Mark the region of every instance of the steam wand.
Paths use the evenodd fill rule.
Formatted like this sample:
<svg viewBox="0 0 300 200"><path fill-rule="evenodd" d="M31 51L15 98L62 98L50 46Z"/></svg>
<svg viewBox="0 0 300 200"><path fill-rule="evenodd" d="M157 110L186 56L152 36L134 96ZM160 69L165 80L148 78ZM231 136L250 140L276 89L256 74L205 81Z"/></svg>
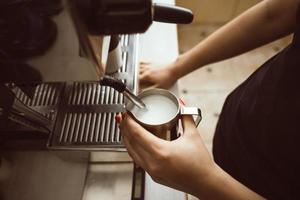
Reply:
<svg viewBox="0 0 300 200"><path fill-rule="evenodd" d="M123 82L119 80L109 76L103 76L100 80L100 84L104 86L108 86L113 88L119 92L124 94L126 98L130 100L133 104L142 109L146 108L146 105L135 95L131 92Z"/></svg>

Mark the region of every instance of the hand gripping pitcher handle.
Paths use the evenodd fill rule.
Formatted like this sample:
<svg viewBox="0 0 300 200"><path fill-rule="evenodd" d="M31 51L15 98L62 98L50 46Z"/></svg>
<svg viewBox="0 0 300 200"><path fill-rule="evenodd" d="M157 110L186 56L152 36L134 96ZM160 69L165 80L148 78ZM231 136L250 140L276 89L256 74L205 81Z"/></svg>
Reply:
<svg viewBox="0 0 300 200"><path fill-rule="evenodd" d="M189 115L196 116L196 119L195 122L197 128L202 119L201 111L200 108L194 107L186 107L182 106L180 109L180 115Z"/></svg>

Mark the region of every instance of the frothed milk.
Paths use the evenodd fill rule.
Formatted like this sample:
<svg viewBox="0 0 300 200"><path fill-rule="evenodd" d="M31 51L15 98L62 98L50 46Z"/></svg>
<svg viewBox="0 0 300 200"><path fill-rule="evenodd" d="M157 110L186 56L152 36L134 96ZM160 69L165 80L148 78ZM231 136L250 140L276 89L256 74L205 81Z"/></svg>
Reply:
<svg viewBox="0 0 300 200"><path fill-rule="evenodd" d="M138 120L146 124L156 125L161 124L168 122L174 118L177 114L177 110L178 110L177 106L173 101L166 97L161 95L152 95L144 97L141 100L145 103L146 107L146 109L141 109L135 106L131 111Z"/></svg>

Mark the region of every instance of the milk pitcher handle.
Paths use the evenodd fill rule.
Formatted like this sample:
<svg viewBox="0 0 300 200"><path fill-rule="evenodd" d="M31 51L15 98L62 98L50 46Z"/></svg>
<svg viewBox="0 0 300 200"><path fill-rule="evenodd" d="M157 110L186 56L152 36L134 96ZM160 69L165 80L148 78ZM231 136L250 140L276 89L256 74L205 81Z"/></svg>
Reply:
<svg viewBox="0 0 300 200"><path fill-rule="evenodd" d="M186 107L182 106L180 110L180 114L183 115L190 115L197 116L195 121L196 127L197 127L202 119L201 111L200 108L194 107Z"/></svg>

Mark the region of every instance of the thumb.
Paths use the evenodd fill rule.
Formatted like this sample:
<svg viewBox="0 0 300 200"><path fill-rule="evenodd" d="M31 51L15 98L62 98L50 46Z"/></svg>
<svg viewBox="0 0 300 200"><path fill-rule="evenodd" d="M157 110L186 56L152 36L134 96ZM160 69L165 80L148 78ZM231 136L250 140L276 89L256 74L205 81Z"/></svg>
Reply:
<svg viewBox="0 0 300 200"><path fill-rule="evenodd" d="M196 127L193 117L190 115L184 115L181 117L181 121L183 128L184 133L192 133L194 132L190 130L195 130L196 128Z"/></svg>

